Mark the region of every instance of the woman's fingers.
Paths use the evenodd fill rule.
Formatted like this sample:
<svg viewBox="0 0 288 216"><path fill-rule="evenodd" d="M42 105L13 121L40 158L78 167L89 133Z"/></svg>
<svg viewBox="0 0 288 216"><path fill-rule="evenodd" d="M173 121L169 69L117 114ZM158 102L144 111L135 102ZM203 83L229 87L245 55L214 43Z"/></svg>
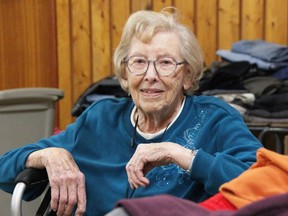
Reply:
<svg viewBox="0 0 288 216"><path fill-rule="evenodd" d="M45 167L47 171L50 185L51 187L51 208L56 211L57 211L57 215L71 215L74 208L77 205L76 215L84 215L86 208L86 196L85 179L84 174L80 171L71 154L67 150L60 148L48 148L41 150L37 151L30 154L29 162L25 164L34 167Z"/></svg>
<svg viewBox="0 0 288 216"><path fill-rule="evenodd" d="M67 186L65 185L64 185L60 187L60 194L58 202L57 214L60 215L64 215L65 209L68 202Z"/></svg>
<svg viewBox="0 0 288 216"><path fill-rule="evenodd" d="M129 162L126 166L126 171L128 176L128 180L132 189L137 188L141 186L144 187L148 185L149 184L149 180L145 177L144 169L145 171L149 166L150 168L149 163L145 155L150 153L142 148L141 149L143 150L137 150Z"/></svg>
<svg viewBox="0 0 288 216"><path fill-rule="evenodd" d="M79 184L84 185L75 178L71 178L71 174L69 174L69 175L58 178L52 177L50 181L51 189L51 208L56 211L60 215L71 215L72 211L76 204L77 204L78 200L83 203L83 198L84 200L86 205L86 200L85 187L84 190L82 185L82 187L81 191L77 189Z"/></svg>
<svg viewBox="0 0 288 216"><path fill-rule="evenodd" d="M77 199L78 197L77 204L77 208L75 214L75 216L81 216L85 214L86 208L86 201L87 203L86 196L85 179L84 173L83 175L81 172L80 180L81 180L78 185L77 190Z"/></svg>
<svg viewBox="0 0 288 216"><path fill-rule="evenodd" d="M58 207L58 202L60 193L59 190L59 186L57 185L51 185L51 208L53 211L57 211Z"/></svg>
<svg viewBox="0 0 288 216"><path fill-rule="evenodd" d="M132 189L141 186L145 187L149 184L149 180L145 176L150 170L157 166L167 165L172 162L171 155L169 149L174 150L170 147L172 143L154 143L152 144L139 144L134 154L126 166L126 170L129 182Z"/></svg>
<svg viewBox="0 0 288 216"><path fill-rule="evenodd" d="M138 188L141 183L138 179L136 175L135 174L135 164L131 163L128 163L126 166L127 176L128 174L128 180L130 184L131 189Z"/></svg>

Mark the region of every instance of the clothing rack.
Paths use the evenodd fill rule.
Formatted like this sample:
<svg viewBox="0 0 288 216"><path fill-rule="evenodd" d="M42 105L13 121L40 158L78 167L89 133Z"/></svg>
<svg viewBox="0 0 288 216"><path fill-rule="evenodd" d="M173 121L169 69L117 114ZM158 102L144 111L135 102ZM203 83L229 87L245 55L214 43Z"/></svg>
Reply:
<svg viewBox="0 0 288 216"><path fill-rule="evenodd" d="M269 134L270 134L274 135L276 152L282 154L284 154L285 150L284 137L286 135L288 135L288 124L270 124L260 125L256 125L250 122L247 122L247 125L249 129L252 133L255 132L259 133L257 137L260 141L262 143L264 143L265 137Z"/></svg>

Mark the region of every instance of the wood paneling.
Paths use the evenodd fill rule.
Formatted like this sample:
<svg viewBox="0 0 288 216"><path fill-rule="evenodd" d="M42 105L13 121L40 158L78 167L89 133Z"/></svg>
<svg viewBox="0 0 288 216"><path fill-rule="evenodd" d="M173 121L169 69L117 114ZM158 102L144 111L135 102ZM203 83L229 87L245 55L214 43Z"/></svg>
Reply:
<svg viewBox="0 0 288 216"><path fill-rule="evenodd" d="M152 5L152 9L158 12L162 10L164 7L168 7L173 5L172 2L172 0L154 0Z"/></svg>
<svg viewBox="0 0 288 216"><path fill-rule="evenodd" d="M229 49L233 42L243 39L263 39L268 41L288 45L288 0L190 0L83 0L0 0L0 89L16 87L35 86L60 87L65 91L65 98L59 102L59 125L63 130L66 125L74 120L71 116L71 109L73 104L82 92L91 84L108 75L113 75L112 56L121 36L123 26L131 13L143 9L151 9L159 12L164 6L175 6L181 11L181 20L194 31L204 51L206 65L218 59L215 53L217 49Z"/></svg>
<svg viewBox="0 0 288 216"><path fill-rule="evenodd" d="M265 26L265 40L281 44L287 44L287 39L288 33L287 29L288 19L288 13L287 8L288 10L288 4L287 0L266 0L265 21L266 19Z"/></svg>
<svg viewBox="0 0 288 216"><path fill-rule="evenodd" d="M71 28L72 35L71 39L72 53L72 74L73 74L72 78L73 82L72 81L73 89L73 101L76 101L79 95L77 92L81 93L87 88L92 81L92 72L91 68L92 64L92 54L91 56L92 47L90 17L90 9L89 0L72 0L71 5L71 14L72 30Z"/></svg>
<svg viewBox="0 0 288 216"><path fill-rule="evenodd" d="M181 22L188 26L194 33L196 33L195 22L195 1L177 0L179 1L175 1L175 5L174 5L179 11L181 15L180 18Z"/></svg>
<svg viewBox="0 0 288 216"><path fill-rule="evenodd" d="M264 34L264 1L262 0L242 0L241 13L241 38L244 39L248 39L252 40L256 39L263 38Z"/></svg>
<svg viewBox="0 0 288 216"><path fill-rule="evenodd" d="M110 36L112 51L114 51L118 44L119 43L123 27L130 14L130 0L121 0L123 1L115 0L111 0L111 18L112 24L111 22Z"/></svg>
<svg viewBox="0 0 288 216"><path fill-rule="evenodd" d="M110 16L110 2L106 1L92 0L91 3L91 14L92 26L91 24L92 32L92 52L93 82L101 79L108 75L112 74L112 71L110 58L112 55L112 51L110 46L111 44L110 37L108 37L110 32L111 21Z"/></svg>
<svg viewBox="0 0 288 216"><path fill-rule="evenodd" d="M152 0L141 0L143 1L135 0L131 0L131 11L134 12L136 11L145 9L150 10L153 8L152 5Z"/></svg>
<svg viewBox="0 0 288 216"><path fill-rule="evenodd" d="M230 49L232 43L238 40L239 40L240 34L240 30L239 26L240 20L240 0L219 0L219 12L218 23L219 21L218 28L218 42L217 47L221 47L223 49Z"/></svg>
<svg viewBox="0 0 288 216"><path fill-rule="evenodd" d="M65 92L64 98L59 102L59 112L60 120L59 124L62 129L72 121L71 114L71 108L73 104L73 96L72 92L73 88L72 79L73 75L72 73L71 48L72 50L71 43L71 36L70 31L71 33L70 4L70 0L57 0L56 8L57 20L57 39L58 45L57 49L58 59L58 84L59 88L63 89Z"/></svg>
<svg viewBox="0 0 288 216"><path fill-rule="evenodd" d="M212 61L216 59L216 55L215 51L217 48L217 15L218 8L217 1L213 0L209 0L203 1L198 0L196 4L196 34L205 54L206 64L209 65ZM210 52L210 50L214 50L214 52Z"/></svg>
<svg viewBox="0 0 288 216"><path fill-rule="evenodd" d="M39 86L52 87L57 87L57 82L58 78L57 71L56 38L55 11L53 1L41 1L33 0L29 1L9 0L0 0L0 60L0 89L23 87L35 87Z"/></svg>

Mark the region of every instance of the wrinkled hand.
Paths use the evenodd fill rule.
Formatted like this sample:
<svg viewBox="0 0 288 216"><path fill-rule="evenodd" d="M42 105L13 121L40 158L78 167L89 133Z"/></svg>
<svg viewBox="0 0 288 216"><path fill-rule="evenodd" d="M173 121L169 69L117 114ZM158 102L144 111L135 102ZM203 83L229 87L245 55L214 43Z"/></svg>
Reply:
<svg viewBox="0 0 288 216"><path fill-rule="evenodd" d="M67 150L60 148L47 148L42 150L36 151L30 154L28 158L26 163L26 167L40 168L46 168L51 188L51 208L55 211L57 211L57 215L61 215L65 216L71 215L74 207L77 203L77 208L75 214L76 216L80 216L84 215L86 208L86 197L85 182L85 178L84 174L80 171L71 154Z"/></svg>
<svg viewBox="0 0 288 216"><path fill-rule="evenodd" d="M183 169L187 169L192 158L190 152L190 150L183 147L175 143L167 142L161 142L163 143L143 144L139 144L134 154L126 166L126 170L128 177L129 184L132 189L137 188L140 186L144 187L149 184L149 180L145 176L149 171L155 167L160 166L167 165L171 163L175 163L182 167Z"/></svg>

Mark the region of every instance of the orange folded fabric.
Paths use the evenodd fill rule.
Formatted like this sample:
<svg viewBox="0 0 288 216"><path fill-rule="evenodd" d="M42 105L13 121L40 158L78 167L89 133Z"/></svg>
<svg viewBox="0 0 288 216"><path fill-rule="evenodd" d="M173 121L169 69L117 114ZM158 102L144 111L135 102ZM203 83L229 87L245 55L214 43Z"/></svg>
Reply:
<svg viewBox="0 0 288 216"><path fill-rule="evenodd" d="M239 208L258 200L271 196L288 192L288 156L277 153L264 148L260 148L257 152L257 160L251 167L236 178L227 183L223 184L220 188L220 193L235 206Z"/></svg>

